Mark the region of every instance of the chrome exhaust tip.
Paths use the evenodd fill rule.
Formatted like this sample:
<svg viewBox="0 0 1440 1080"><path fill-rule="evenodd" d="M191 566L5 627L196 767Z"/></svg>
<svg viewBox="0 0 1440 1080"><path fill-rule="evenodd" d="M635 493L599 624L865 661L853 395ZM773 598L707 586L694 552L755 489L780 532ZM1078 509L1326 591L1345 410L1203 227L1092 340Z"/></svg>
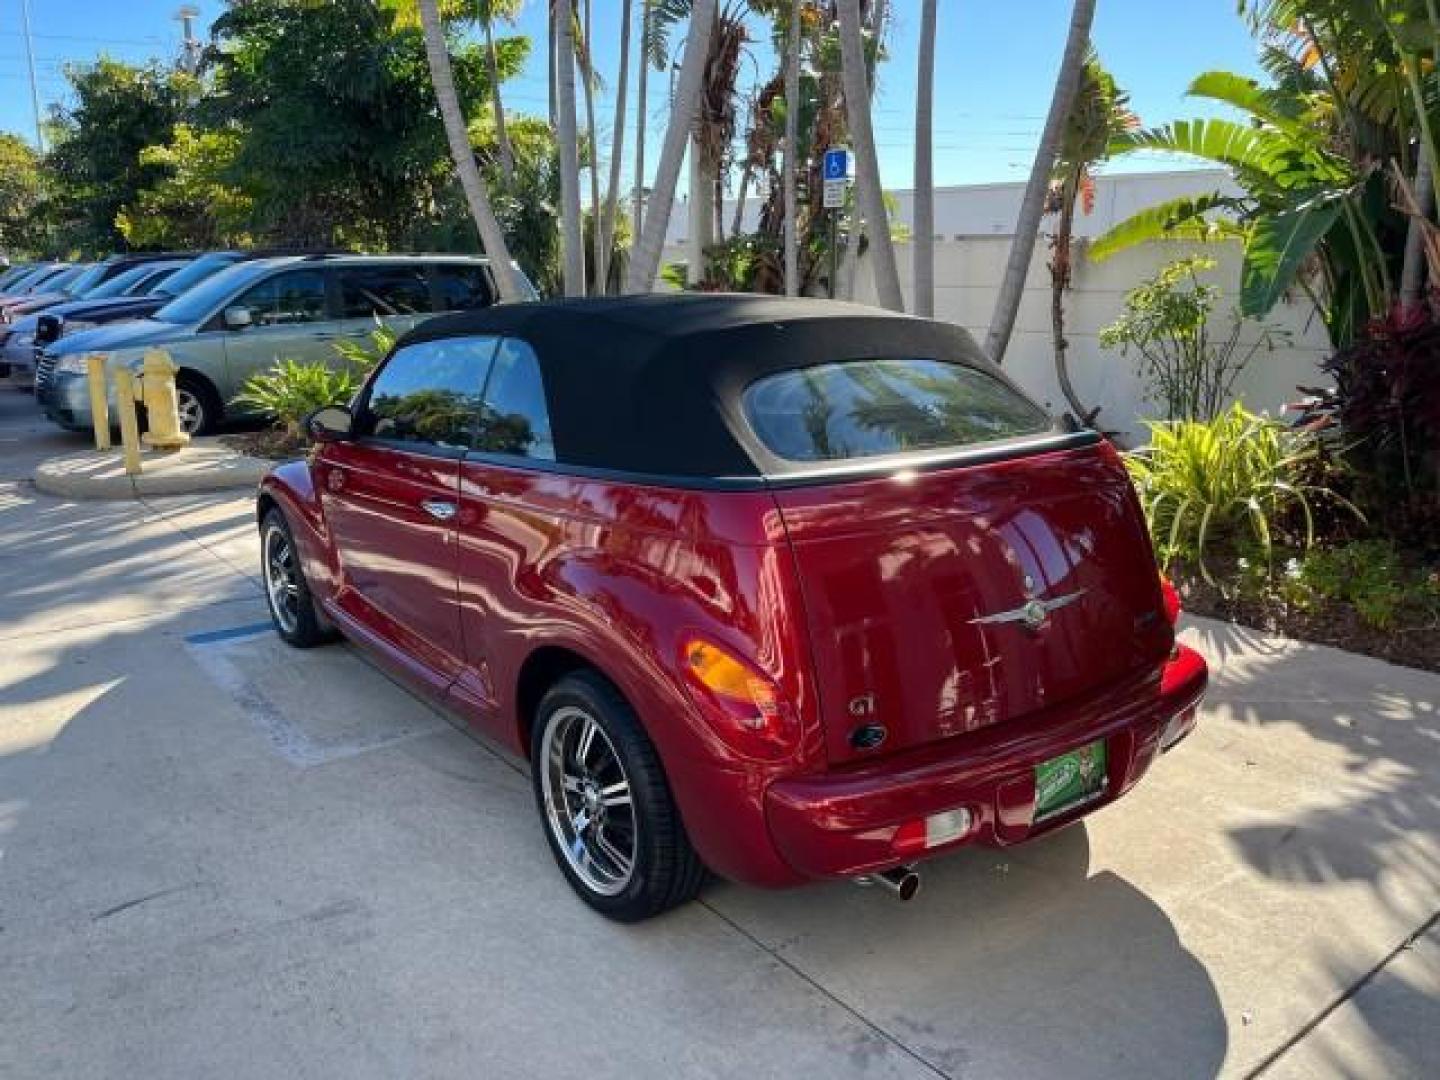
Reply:
<svg viewBox="0 0 1440 1080"><path fill-rule="evenodd" d="M882 886L903 902L913 899L920 889L921 880L917 871L911 867L900 866L871 875L866 875L856 879L856 883L863 886L874 885Z"/></svg>

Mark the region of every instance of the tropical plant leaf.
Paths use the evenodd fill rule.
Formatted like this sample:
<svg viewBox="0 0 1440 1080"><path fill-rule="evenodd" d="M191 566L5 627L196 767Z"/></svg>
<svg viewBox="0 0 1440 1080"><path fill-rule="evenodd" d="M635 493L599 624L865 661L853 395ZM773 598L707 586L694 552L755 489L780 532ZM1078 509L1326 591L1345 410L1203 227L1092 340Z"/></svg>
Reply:
<svg viewBox="0 0 1440 1080"><path fill-rule="evenodd" d="M1146 151L1155 151L1188 155L1237 169L1269 176L1294 148L1291 139L1281 133L1223 119L1194 119L1176 121L1164 126L1125 133L1111 142L1110 155Z"/></svg>
<svg viewBox="0 0 1440 1080"><path fill-rule="evenodd" d="M1249 317L1262 317L1272 309L1292 284L1304 261L1334 225L1343 208L1346 192L1327 192L1308 198L1289 211L1257 217L1251 228L1242 269L1241 313Z"/></svg>
<svg viewBox="0 0 1440 1080"><path fill-rule="evenodd" d="M1211 571L1216 552L1227 555L1256 549L1269 561L1277 537L1288 538L1296 513L1303 521L1303 544L1308 549L1314 538L1312 499L1328 500L1348 510L1351 506L1324 486L1299 484L1306 459L1317 452L1316 433L1292 430L1275 420L1249 413L1237 404L1211 421L1150 422L1148 447L1125 455L1125 463L1137 488L1152 538L1166 561L1179 557L1191 561L1208 581L1216 580Z"/></svg>
<svg viewBox="0 0 1440 1080"><path fill-rule="evenodd" d="M663 70L669 64L670 38L672 31L689 17L693 0L653 0L647 22L643 29L642 40L643 52L648 61L655 70Z"/></svg>
<svg viewBox="0 0 1440 1080"><path fill-rule="evenodd" d="M1188 240L1206 242L1243 237L1246 229L1228 214L1239 214L1244 206L1238 199L1217 192L1195 196L1182 196L1143 210L1117 224L1091 243L1088 249L1089 259L1101 261L1127 248L1151 240Z"/></svg>
<svg viewBox="0 0 1440 1080"><path fill-rule="evenodd" d="M1227 71L1207 71L1196 77L1190 85L1188 92L1191 96L1201 97L1233 106L1290 133L1297 133L1304 129L1301 122L1302 106L1298 99L1263 86L1254 79Z"/></svg>

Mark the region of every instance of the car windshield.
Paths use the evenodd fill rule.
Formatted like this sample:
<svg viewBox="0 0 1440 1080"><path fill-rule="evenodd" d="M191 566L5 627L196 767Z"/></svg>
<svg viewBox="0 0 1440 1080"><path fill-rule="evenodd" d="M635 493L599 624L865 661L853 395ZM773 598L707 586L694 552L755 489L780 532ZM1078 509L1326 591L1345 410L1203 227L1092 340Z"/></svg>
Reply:
<svg viewBox="0 0 1440 1080"><path fill-rule="evenodd" d="M238 261L240 255L226 252L208 254L193 261L168 277L151 291L151 295L158 297L178 297L200 282Z"/></svg>
<svg viewBox="0 0 1440 1080"><path fill-rule="evenodd" d="M91 290L98 287L106 271L106 267L102 264L94 264L78 269L77 275L73 276L64 287L64 291L74 297L88 297Z"/></svg>
<svg viewBox="0 0 1440 1080"><path fill-rule="evenodd" d="M43 268L21 281L16 283L15 290L22 293L30 293L53 282L64 280L66 275L74 272L75 268L59 265L53 265Z"/></svg>
<svg viewBox="0 0 1440 1080"><path fill-rule="evenodd" d="M1002 439L1045 433L1053 427L1048 415L1000 379L977 367L929 359L856 359L793 369L761 378L745 390L742 402L746 418L761 443L779 458L795 462L823 462L965 446Z"/></svg>
<svg viewBox="0 0 1440 1080"><path fill-rule="evenodd" d="M215 274L162 307L151 318L159 321L177 324L189 324L206 317L220 305L273 268L266 260L235 264Z"/></svg>
<svg viewBox="0 0 1440 1080"><path fill-rule="evenodd" d="M88 292L85 299L100 299L121 296L133 285L154 272L153 266L143 264L126 270Z"/></svg>

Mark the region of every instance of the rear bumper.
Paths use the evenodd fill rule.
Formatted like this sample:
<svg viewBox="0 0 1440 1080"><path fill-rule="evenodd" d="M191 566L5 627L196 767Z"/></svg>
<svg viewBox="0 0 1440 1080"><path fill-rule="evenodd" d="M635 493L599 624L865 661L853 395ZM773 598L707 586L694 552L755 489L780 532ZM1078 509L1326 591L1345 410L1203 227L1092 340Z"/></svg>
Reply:
<svg viewBox="0 0 1440 1080"><path fill-rule="evenodd" d="M965 807L975 822L963 838L925 852L926 858L966 844L1011 845L1054 830L1118 798L1136 784L1159 754L1187 736L1209 677L1204 659L1192 650L1180 645L1158 683L1151 679L1144 691L1086 703L1024 725L1024 731L978 732L959 749L952 743L897 756L860 769L779 780L766 789L765 806L768 830L779 857L802 878L853 876L915 860L898 854L892 845L898 826L937 813ZM1035 820L1035 765L1102 738L1108 747L1107 779L1103 791L1091 801L1037 824Z"/></svg>

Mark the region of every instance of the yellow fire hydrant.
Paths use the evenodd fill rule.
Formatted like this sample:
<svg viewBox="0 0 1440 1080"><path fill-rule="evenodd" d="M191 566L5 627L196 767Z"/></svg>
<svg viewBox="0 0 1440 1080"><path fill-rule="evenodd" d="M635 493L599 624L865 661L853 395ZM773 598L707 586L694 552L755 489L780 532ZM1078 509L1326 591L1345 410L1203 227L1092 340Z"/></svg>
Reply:
<svg viewBox="0 0 1440 1080"><path fill-rule="evenodd" d="M146 412L147 429L141 440L151 448L164 451L177 450L188 444L191 438L180 429L175 376L178 369L164 350L150 349L144 355L141 373L141 391Z"/></svg>

